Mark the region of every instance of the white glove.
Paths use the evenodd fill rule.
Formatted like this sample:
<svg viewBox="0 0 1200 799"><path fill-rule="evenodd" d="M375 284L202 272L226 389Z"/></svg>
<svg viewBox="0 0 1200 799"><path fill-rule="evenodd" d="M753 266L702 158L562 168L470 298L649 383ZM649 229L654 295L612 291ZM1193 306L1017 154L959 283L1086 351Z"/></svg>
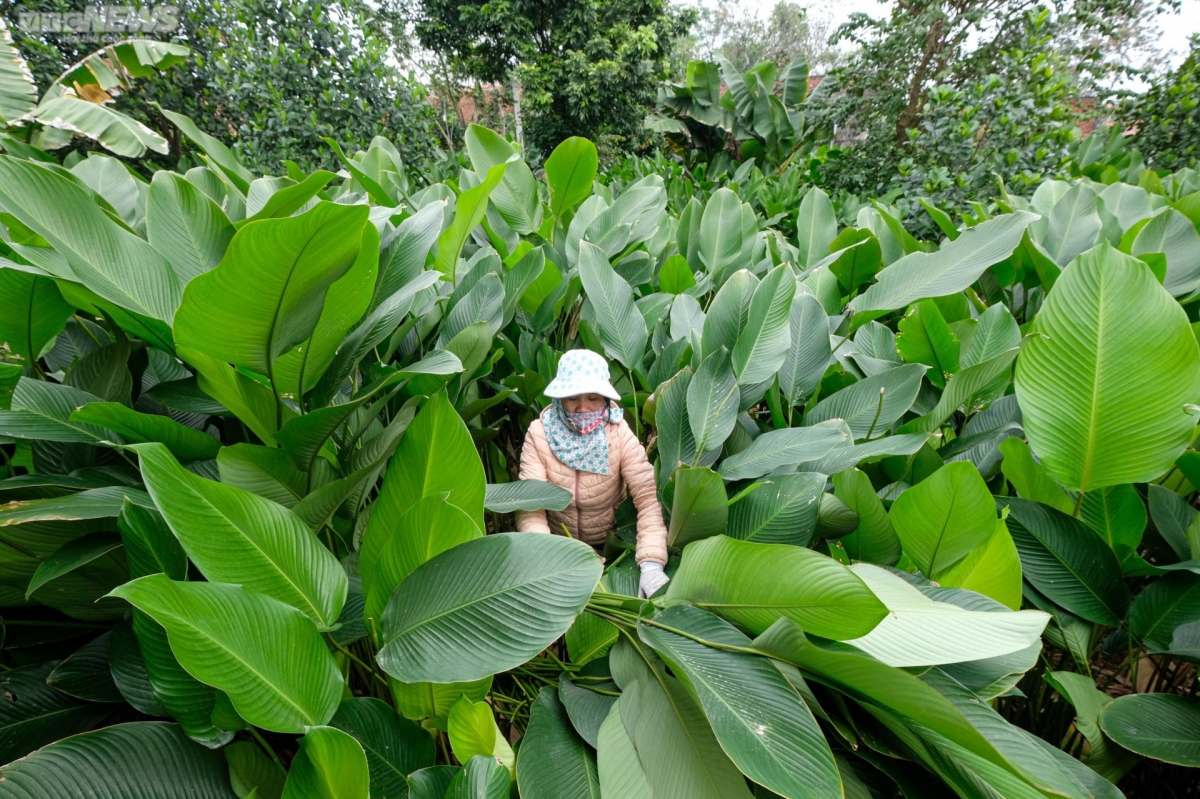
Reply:
<svg viewBox="0 0 1200 799"><path fill-rule="evenodd" d="M645 561L640 564L641 574L639 588L639 598L648 599L657 591L669 581L662 564L650 561Z"/></svg>

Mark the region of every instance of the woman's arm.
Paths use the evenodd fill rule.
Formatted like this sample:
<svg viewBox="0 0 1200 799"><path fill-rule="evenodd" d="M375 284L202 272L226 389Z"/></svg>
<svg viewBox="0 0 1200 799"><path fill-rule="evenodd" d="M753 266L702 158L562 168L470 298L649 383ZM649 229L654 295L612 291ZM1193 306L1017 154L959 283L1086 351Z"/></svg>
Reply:
<svg viewBox="0 0 1200 799"><path fill-rule="evenodd" d="M522 449L519 473L519 479L548 481L547 472L539 454L537 440L541 430L540 420L535 420L528 429ZM522 532L532 532L551 533L544 509L535 511L518 511L516 515L517 531Z"/></svg>
<svg viewBox="0 0 1200 799"><path fill-rule="evenodd" d="M648 561L666 565L667 559L667 531L658 499L654 472L641 443L626 424L620 424L621 455L621 475L631 494L637 513L637 536L636 559L638 564Z"/></svg>

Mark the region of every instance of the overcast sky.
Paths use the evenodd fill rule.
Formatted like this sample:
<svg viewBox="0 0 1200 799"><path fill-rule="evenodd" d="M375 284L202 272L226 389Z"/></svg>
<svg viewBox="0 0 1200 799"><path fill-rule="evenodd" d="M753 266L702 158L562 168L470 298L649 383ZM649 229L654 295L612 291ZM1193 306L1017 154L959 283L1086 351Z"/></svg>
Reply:
<svg viewBox="0 0 1200 799"><path fill-rule="evenodd" d="M1163 49L1173 51L1172 65L1177 64L1186 56L1188 35L1200 32L1200 0L1182 0L1182 7L1179 13L1160 17ZM836 24L844 21L854 12L864 12L876 16L881 16L887 13L891 4L889 0L815 0L809 4L799 0L812 8L812 14L831 17ZM764 16L774 7L776 0L741 0L748 8L755 8ZM713 5L712 0L699 0L699 5Z"/></svg>

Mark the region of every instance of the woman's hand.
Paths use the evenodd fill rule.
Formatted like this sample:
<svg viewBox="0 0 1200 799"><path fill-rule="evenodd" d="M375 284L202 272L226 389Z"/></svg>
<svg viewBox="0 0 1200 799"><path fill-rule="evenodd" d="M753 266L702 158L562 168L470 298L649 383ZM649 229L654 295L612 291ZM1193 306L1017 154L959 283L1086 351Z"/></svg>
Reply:
<svg viewBox="0 0 1200 799"><path fill-rule="evenodd" d="M663 564L651 561L645 561L640 564L641 574L639 586L639 598L648 599L663 586L670 581L664 571Z"/></svg>

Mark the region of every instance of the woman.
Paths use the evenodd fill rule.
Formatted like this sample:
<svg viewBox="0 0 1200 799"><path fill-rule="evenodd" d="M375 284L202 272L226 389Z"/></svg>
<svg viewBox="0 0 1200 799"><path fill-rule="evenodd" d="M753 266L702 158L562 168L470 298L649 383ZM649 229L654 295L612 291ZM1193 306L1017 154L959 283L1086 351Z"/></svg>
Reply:
<svg viewBox="0 0 1200 799"><path fill-rule="evenodd" d="M641 573L638 596L647 598L669 581L663 569L667 559L667 534L657 496L654 474L643 447L623 419L623 411L614 401L621 398L608 379L609 369L605 358L589 350L571 350L562 355L556 376L543 393L554 400L530 426L523 446L519 478L550 482L572 492L574 500L563 512L525 511L516 515L519 532L557 532L565 528L571 535L599 549L613 525L614 510L624 498L626 486L631 492L638 516L636 557Z"/></svg>

